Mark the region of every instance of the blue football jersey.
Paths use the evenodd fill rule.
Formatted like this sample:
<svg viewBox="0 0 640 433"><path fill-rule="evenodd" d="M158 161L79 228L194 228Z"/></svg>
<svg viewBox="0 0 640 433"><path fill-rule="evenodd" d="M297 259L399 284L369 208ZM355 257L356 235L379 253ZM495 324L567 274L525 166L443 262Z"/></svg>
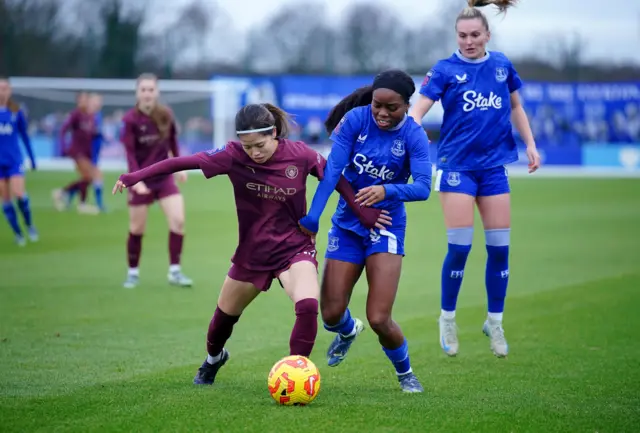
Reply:
<svg viewBox="0 0 640 433"><path fill-rule="evenodd" d="M444 111L443 121L437 151L437 165L439 169L460 171L488 169L517 161L518 157L515 139L512 132L510 95L522 87L522 82L509 59L502 53L494 51L477 60L467 59L457 52L447 59L441 60L427 73L420 90L421 94L435 101L441 100Z"/></svg>
<svg viewBox="0 0 640 433"><path fill-rule="evenodd" d="M429 142L424 129L408 116L392 130L383 130L378 127L374 119L370 105L354 108L345 115L331 135L333 145L325 170L325 176L316 193L309 214L318 218L319 201L323 201L319 213L321 214L328 198L322 197L324 184L328 184L327 191L331 193L342 173L356 192L365 187L375 185L384 185L386 193L385 199L374 207L388 210L393 220L393 227L402 227L406 225L406 216L404 202L426 200L430 194L432 167L429 158ZM332 220L335 225L367 237L368 232L349 208L345 200L341 197ZM408 185L409 177L413 177L413 183Z"/></svg>
<svg viewBox="0 0 640 433"><path fill-rule="evenodd" d="M27 121L22 111L14 112L5 107L0 107L0 166L14 166L22 164L24 159L19 143L19 138L22 139L31 160L33 161L33 154L30 141L27 132Z"/></svg>

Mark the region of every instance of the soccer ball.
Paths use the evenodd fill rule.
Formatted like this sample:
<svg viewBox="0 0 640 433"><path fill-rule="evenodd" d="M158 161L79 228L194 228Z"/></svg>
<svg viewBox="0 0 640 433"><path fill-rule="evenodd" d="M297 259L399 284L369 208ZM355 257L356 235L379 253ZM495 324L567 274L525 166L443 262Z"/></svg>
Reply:
<svg viewBox="0 0 640 433"><path fill-rule="evenodd" d="M296 356L288 356L278 361L271 369L268 376L268 390L273 399L280 405L289 405L302 406L311 403L316 397L320 389L320 384L321 380L319 371L314 363L306 357L294 355Z"/></svg>

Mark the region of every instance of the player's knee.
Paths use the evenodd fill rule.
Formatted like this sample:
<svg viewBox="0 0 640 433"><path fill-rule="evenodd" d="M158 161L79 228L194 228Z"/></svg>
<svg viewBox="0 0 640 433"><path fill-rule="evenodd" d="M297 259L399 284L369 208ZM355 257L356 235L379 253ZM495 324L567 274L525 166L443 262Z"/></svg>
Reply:
<svg viewBox="0 0 640 433"><path fill-rule="evenodd" d="M392 327L392 322L390 314L383 312L367 312L367 319L370 327L376 334L381 335L385 335L389 334Z"/></svg>
<svg viewBox="0 0 640 433"><path fill-rule="evenodd" d="M131 219L129 225L129 232L135 235L140 235L144 234L146 227L146 221L145 220Z"/></svg>
<svg viewBox="0 0 640 433"><path fill-rule="evenodd" d="M169 227L172 232L180 234L184 233L185 221L184 215L173 215L169 220Z"/></svg>

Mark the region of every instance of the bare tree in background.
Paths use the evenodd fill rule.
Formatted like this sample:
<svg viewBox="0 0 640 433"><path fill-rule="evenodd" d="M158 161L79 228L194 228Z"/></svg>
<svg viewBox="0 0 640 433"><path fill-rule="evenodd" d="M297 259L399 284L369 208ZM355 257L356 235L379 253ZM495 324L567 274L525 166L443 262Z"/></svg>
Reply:
<svg viewBox="0 0 640 433"><path fill-rule="evenodd" d="M412 73L421 74L425 74L435 63L439 58L439 54L442 52L440 38L438 31L425 25L417 29L407 29L404 35L403 52L406 69Z"/></svg>
<svg viewBox="0 0 640 433"><path fill-rule="evenodd" d="M137 74L137 60L140 44L141 28L144 22L146 9L144 4L136 7L131 7L131 3L124 4L126 0L101 0L100 17L104 31L103 44L96 74L103 77L130 78ZM93 0L95 5L100 0Z"/></svg>
<svg viewBox="0 0 640 433"><path fill-rule="evenodd" d="M582 37L579 34L575 33L570 35L564 34L554 34L549 36L547 46L547 59L560 69L564 70L571 80L580 80L580 70L584 63L584 48L586 45Z"/></svg>
<svg viewBox="0 0 640 433"><path fill-rule="evenodd" d="M72 75L84 72L77 58L83 55L83 46L81 40L68 30L64 23L60 0L0 0L0 73L6 75L27 75L38 76L50 74L53 65L66 65L66 70L59 75Z"/></svg>
<svg viewBox="0 0 640 433"><path fill-rule="evenodd" d="M344 47L344 56L341 61L351 65L351 71L373 73L389 67L404 68L403 41L404 26L401 21L387 9L372 4L358 3L349 10L346 16L341 32L340 44Z"/></svg>
<svg viewBox="0 0 640 433"><path fill-rule="evenodd" d="M321 72L327 70L327 65L332 62L334 42L334 35L326 24L324 6L314 3L286 5L263 26L258 29L254 29L250 34L245 59L245 67L250 68L255 68L266 72L283 69L296 72Z"/></svg>

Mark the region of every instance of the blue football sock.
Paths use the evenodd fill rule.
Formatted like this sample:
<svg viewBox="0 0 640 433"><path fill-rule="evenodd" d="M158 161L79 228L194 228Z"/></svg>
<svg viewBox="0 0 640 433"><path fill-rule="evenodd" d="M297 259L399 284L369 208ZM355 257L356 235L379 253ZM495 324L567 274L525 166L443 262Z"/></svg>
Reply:
<svg viewBox="0 0 640 433"><path fill-rule="evenodd" d="M473 227L451 229L447 230L448 244L448 251L443 264L441 278L441 310L448 312L455 312L458 297L463 278L466 262L471 248L473 237Z"/></svg>
<svg viewBox="0 0 640 433"><path fill-rule="evenodd" d="M18 217L13 205L10 201L3 203L3 212L5 216L15 235L22 236L22 232L18 222Z"/></svg>
<svg viewBox="0 0 640 433"><path fill-rule="evenodd" d="M103 204L103 186L102 182L94 182L93 185L95 196L97 206L101 209L103 209L104 205Z"/></svg>
<svg viewBox="0 0 640 433"><path fill-rule="evenodd" d="M350 310L347 308L341 319L339 323L335 325L324 324L325 329L331 332L338 333L345 337L347 337L354 333L355 327L355 320L351 317Z"/></svg>
<svg viewBox="0 0 640 433"><path fill-rule="evenodd" d="M21 197L16 200L18 207L23 217L25 223L27 227L32 228L32 218L30 206L30 202L29 198L26 194L25 196Z"/></svg>
<svg viewBox="0 0 640 433"><path fill-rule="evenodd" d="M399 348L395 349L388 349L383 347L382 349L394 366L398 375L406 374L412 372L409 355L408 348L408 343L406 338L403 343Z"/></svg>
<svg viewBox="0 0 640 433"><path fill-rule="evenodd" d="M509 257L510 229L503 229L485 230L486 242L486 247L488 255L487 259L485 281L488 300L488 313L503 313L509 277Z"/></svg>

